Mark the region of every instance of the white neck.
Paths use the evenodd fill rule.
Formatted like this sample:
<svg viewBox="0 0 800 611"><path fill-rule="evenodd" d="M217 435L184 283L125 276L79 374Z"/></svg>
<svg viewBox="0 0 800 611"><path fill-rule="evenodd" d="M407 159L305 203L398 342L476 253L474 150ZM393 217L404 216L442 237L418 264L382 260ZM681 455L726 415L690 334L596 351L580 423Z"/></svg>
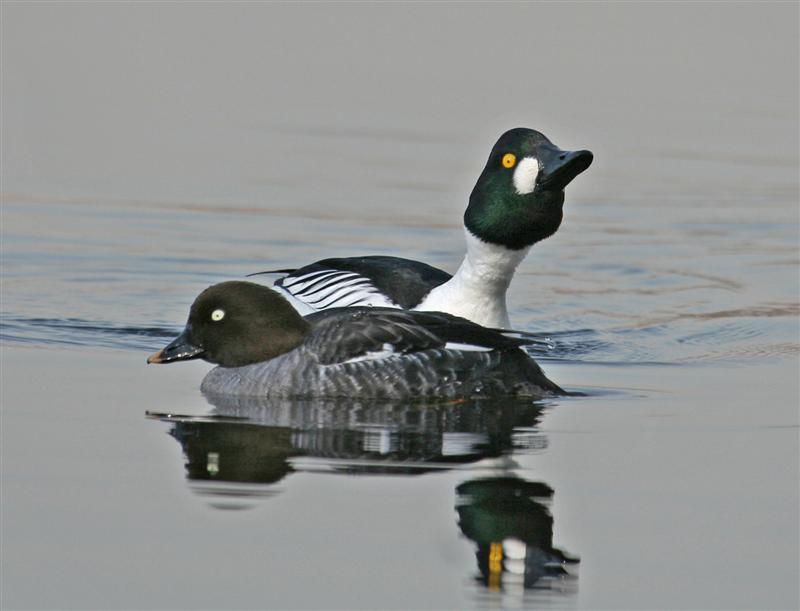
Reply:
<svg viewBox="0 0 800 611"><path fill-rule="evenodd" d="M485 326L506 328L510 326L506 305L505 294L517 267L527 254L529 247L515 250L482 241L465 228L467 253L460 267L451 279L433 290L416 309L442 311L467 318Z"/></svg>

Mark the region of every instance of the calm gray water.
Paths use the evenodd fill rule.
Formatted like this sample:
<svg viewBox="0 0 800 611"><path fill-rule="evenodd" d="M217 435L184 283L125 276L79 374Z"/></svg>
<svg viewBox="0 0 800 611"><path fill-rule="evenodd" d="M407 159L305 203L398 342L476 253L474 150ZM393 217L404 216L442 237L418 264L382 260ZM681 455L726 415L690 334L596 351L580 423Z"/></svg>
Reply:
<svg viewBox="0 0 800 611"><path fill-rule="evenodd" d="M798 228L798 4L588 4L155 4L2 4L2 608L296 608L343 609L583 608L596 609L798 608L798 344ZM552 347L536 354L553 380L590 396L534 404L503 401L436 406L318 402L208 404L198 391L205 363L148 368L144 358L180 330L194 295L213 282L337 255L384 254L411 256L453 271L463 251L459 217L495 137L518 124L540 129L562 147L593 149L596 163L569 188L560 233L535 247L510 288L509 302L514 326L548 335Z"/></svg>

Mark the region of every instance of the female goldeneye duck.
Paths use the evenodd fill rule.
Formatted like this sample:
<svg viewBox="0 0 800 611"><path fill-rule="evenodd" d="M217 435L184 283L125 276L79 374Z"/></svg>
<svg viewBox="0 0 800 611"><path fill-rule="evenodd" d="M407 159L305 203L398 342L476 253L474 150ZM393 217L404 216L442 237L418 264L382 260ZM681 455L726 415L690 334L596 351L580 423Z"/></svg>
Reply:
<svg viewBox="0 0 800 611"><path fill-rule="evenodd" d="M512 333L487 328L445 313L415 312L389 308L339 308L314 313L304 318L279 294L264 286L248 282L232 281L211 286L200 294L191 307L185 329L174 341L148 358L148 363L163 363L200 358L219 365L205 376L201 388L203 393L278 398L305 397L347 397L401 399L452 399L491 395L518 395L536 398L566 393L544 375L537 363L520 348L534 341Z"/></svg>
<svg viewBox="0 0 800 611"><path fill-rule="evenodd" d="M592 163L593 155L589 150L562 151L540 132L525 128L516 128L504 133L495 144L471 194L464 218L467 252L461 265L454 275L417 261L389 256L374 256L324 259L295 270L276 270L261 273L288 273L274 283L301 314L335 307L378 306L429 311L440 311L463 317L485 326L506 328L510 326L506 303L506 292L516 269L532 245L554 234L561 224L565 187Z"/></svg>

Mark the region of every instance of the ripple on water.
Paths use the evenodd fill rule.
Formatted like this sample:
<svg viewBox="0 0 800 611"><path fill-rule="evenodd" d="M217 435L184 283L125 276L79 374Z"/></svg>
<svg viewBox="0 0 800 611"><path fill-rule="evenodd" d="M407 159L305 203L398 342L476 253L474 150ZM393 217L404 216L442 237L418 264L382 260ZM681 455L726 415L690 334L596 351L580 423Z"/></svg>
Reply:
<svg viewBox="0 0 800 611"><path fill-rule="evenodd" d="M8 317L3 316L1 325L0 340L27 344L68 345L90 347L104 347L141 350L159 347L163 341L174 338L181 329L176 326L157 326L139 327L104 321L93 321L76 318L61 319Z"/></svg>

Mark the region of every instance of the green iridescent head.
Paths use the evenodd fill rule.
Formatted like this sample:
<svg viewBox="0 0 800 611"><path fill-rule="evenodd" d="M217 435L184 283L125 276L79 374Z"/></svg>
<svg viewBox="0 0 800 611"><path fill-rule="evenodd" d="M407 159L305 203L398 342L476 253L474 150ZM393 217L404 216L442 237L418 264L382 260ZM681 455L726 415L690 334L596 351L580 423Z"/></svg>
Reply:
<svg viewBox="0 0 800 611"><path fill-rule="evenodd" d="M592 163L593 155L589 150L569 151L561 150L540 132L525 128L515 128L504 133L494 145L487 162L471 194L468 207L464 215L464 224L472 234L484 241L517 250L527 247L555 233L561 222L565 187Z"/></svg>

